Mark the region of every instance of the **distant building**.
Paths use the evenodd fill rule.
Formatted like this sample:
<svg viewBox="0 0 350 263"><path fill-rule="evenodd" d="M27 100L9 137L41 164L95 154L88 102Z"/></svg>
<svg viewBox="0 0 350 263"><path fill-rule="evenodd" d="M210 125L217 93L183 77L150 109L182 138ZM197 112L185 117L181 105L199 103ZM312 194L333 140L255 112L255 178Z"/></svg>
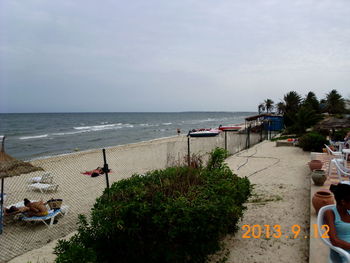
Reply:
<svg viewBox="0 0 350 263"><path fill-rule="evenodd" d="M253 127L262 126L264 130L273 131L279 131L284 129L284 125L283 116L281 115L272 114L264 113L265 114L261 114L245 118L246 123L246 127L249 126Z"/></svg>

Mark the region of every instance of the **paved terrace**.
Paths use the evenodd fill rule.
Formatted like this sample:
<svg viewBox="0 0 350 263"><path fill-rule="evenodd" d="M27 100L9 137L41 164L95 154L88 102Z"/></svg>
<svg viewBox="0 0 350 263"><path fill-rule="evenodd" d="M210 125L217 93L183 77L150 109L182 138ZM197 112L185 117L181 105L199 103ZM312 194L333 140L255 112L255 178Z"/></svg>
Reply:
<svg viewBox="0 0 350 263"><path fill-rule="evenodd" d="M322 241L320 238L310 238L310 250L309 263L328 263L329 249ZM317 224L317 216L315 210L312 205L312 198L315 192L322 190L329 190L330 184L339 184L339 179L334 166L331 172L331 176L329 176L323 186L315 186L312 182L310 190L311 191L310 206L310 234L313 235L313 224ZM318 153L320 154L316 154L316 159L322 161L323 165L322 169L328 173L329 164L331 159L329 155L322 153ZM347 177L343 177L342 180L347 181L350 179ZM346 167L350 167L350 162L347 162L348 166Z"/></svg>

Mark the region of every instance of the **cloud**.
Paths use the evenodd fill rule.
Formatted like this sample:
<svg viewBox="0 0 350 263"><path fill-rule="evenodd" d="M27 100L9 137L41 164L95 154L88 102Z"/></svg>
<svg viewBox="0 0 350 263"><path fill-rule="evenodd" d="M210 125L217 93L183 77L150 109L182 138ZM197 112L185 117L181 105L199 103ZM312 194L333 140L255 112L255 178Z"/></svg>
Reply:
<svg viewBox="0 0 350 263"><path fill-rule="evenodd" d="M348 16L350 5L345 1L262 1L197 0L165 1L156 0L144 1L79 1L5 0L0 3L0 23L1 27L0 52L0 112L25 111L103 111L107 108L112 111L230 110L255 110L257 104L267 97L277 100L283 96L283 92L293 89L305 94L311 89L321 96L334 87L345 96L348 88L350 59L350 20ZM85 105L91 98L103 99L109 104ZM52 93L58 102L52 103Z"/></svg>

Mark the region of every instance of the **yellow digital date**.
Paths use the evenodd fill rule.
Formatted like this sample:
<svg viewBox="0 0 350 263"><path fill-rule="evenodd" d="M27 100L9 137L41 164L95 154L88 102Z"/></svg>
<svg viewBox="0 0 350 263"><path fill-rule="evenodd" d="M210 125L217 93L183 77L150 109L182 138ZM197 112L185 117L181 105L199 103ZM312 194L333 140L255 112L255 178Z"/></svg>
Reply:
<svg viewBox="0 0 350 263"><path fill-rule="evenodd" d="M300 238L301 226L296 224L289 229L284 229L288 232L283 233L281 225L275 224L277 225L258 225L260 224L250 225L247 224L242 226L242 230L245 232L242 234L242 238L252 238L256 239L265 238L269 239L270 238L279 238L283 237L297 239L295 238ZM328 234L329 230L329 225L322 225L321 228L325 232L321 235L319 235L318 228L317 224L313 224L313 228L314 230L312 235L308 236L304 235L304 238L310 238L308 237L318 238L320 237L325 238L329 238ZM291 235L287 234L291 232Z"/></svg>

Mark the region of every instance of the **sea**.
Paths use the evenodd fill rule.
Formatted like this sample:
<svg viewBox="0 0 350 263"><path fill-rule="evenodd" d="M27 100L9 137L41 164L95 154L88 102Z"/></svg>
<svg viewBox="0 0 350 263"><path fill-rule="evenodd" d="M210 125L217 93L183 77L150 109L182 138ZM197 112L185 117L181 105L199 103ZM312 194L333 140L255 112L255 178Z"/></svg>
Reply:
<svg viewBox="0 0 350 263"><path fill-rule="evenodd" d="M146 113L22 113L0 114L0 136L6 136L5 145L5 149L6 153L16 158L23 160L29 160L40 159L58 155L91 149L98 149L113 146L139 142L164 137L177 136L177 129L180 129L181 134L187 134L189 130L204 128L216 128L220 125L228 125L244 123L245 117L257 114L253 112L164 112L150 113Z"/></svg>

